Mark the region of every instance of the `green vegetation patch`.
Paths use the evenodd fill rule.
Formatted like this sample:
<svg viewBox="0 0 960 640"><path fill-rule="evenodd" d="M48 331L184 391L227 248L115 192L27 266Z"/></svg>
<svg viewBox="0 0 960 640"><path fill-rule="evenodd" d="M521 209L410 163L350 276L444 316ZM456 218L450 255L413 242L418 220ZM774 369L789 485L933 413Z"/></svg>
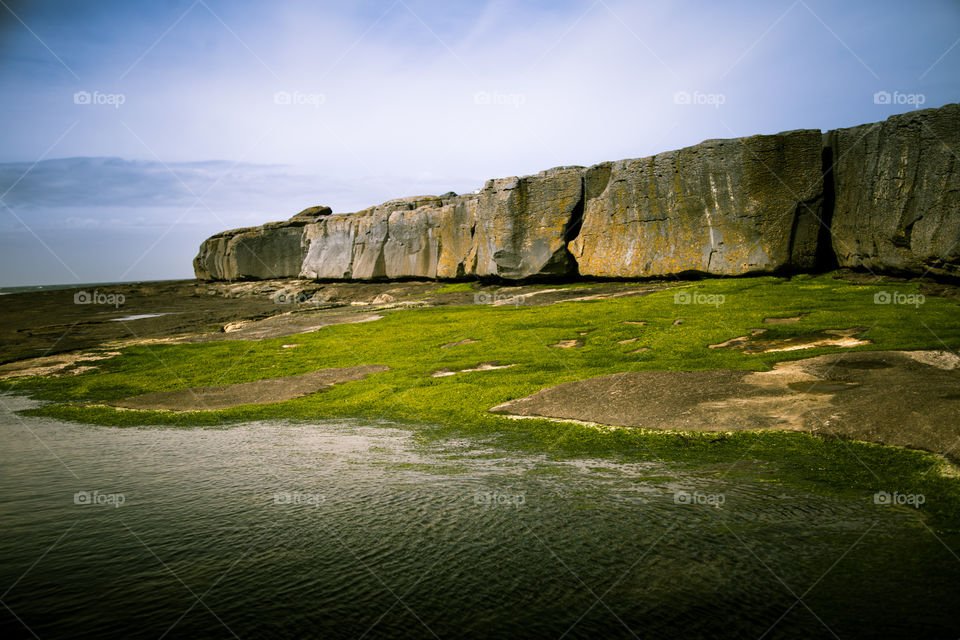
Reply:
<svg viewBox="0 0 960 640"><path fill-rule="evenodd" d="M736 461L757 461L772 466L770 480L799 484L820 492L862 496L879 490L926 494L925 512L942 528L960 528L960 482L931 469L942 462L931 454L787 432L693 433L685 434L633 429L599 430L588 426L542 420L514 420L486 412L491 407L556 384L628 371L729 369L768 370L776 362L838 352L832 347L762 354L707 348L759 328L768 329L763 338L783 338L826 330L865 327L861 336L871 342L855 350L960 349L960 326L956 301L929 297L920 304L885 302L884 292L901 301L919 292L916 284L863 285L837 280L829 275L788 277L763 277L686 282L652 295L547 305L476 305L398 310L375 322L329 326L313 333L296 335L297 349L282 348L294 338L190 344L143 345L126 348L121 356L98 363L99 371L74 376L18 379L1 385L54 403L25 413L101 425L220 425L250 420L313 420L350 417L398 422L416 427L423 439L459 435L484 436L502 445L550 452L557 456L609 456L624 460L659 460L679 465L723 464L728 474ZM362 364L384 364L392 369L312 395L272 405L249 405L211 412L158 412L117 410L100 403L149 392L243 382ZM432 378L437 370L459 371L492 362L517 366ZM764 318L804 315L793 324L763 324ZM470 282L446 285L433 293L470 290ZM582 340L582 347L557 348L561 340ZM477 342L440 348L469 338Z"/></svg>

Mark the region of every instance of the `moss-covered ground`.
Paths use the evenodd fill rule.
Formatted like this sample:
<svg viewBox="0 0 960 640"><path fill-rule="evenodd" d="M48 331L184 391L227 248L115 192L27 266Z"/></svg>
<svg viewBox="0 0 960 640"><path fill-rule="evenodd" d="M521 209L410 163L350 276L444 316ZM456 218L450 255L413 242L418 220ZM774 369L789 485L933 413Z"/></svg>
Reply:
<svg viewBox="0 0 960 640"><path fill-rule="evenodd" d="M743 432L725 435L621 429L606 431L583 425L537 420L513 420L487 412L491 407L559 383L626 371L720 369L768 370L775 362L837 352L829 347L759 355L707 347L764 326L766 339L861 326L870 344L856 349L960 349L960 305L953 300L928 297L919 304L901 303L918 293L918 284L855 284L826 275L686 281L652 295L534 306L520 303L497 306L481 304L398 310L375 322L329 326L312 333L253 342L236 341L131 346L112 359L98 363L99 371L71 376L17 379L1 386L54 402L28 413L93 424L121 426L164 425L187 427L261 420L314 420L346 417L397 422L416 428L421 437L482 436L507 446L545 451L558 456L609 456L623 460L655 459L680 465L719 465L717 473L730 475L747 463L774 482L787 482L826 494L861 497L879 490L925 494L929 520L942 530L960 530L960 481L942 472L948 465L930 453L786 432ZM359 364L385 364L391 370L320 393L272 405L249 405L211 412L151 412L118 410L98 403L153 391L236 383ZM430 374L439 369L464 370L492 360L517 367L434 378ZM764 318L806 314L798 323L762 325ZM581 348L562 349L549 346L566 339L583 339ZM436 285L442 292L467 291L471 284ZM440 349L468 337L478 342ZM888 293L896 301L882 304Z"/></svg>

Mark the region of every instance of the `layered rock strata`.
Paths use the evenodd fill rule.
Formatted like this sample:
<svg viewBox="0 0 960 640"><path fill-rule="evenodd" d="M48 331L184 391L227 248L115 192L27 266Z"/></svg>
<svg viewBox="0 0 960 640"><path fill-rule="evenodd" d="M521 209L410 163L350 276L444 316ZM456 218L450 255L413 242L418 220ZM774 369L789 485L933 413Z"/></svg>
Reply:
<svg viewBox="0 0 960 640"><path fill-rule="evenodd" d="M496 278L507 280L583 276L629 278L698 273L718 275L803 271L834 265L913 275L960 276L960 105L953 105L893 116L884 122L831 131L805 130L713 141L645 158L607 162L589 167L558 167L531 176L490 179L482 189L467 195L417 196L390 201L355 213L333 215L328 207L311 207L285 222L223 232L204 241L193 265L199 279L230 280L292 277L363 280L408 278L449 279Z"/></svg>

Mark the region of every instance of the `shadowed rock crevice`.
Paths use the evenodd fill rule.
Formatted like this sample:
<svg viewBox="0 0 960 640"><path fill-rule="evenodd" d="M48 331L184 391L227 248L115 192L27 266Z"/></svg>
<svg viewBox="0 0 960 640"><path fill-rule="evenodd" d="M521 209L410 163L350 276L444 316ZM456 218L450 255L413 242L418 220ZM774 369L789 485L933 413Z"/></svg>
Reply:
<svg viewBox="0 0 960 640"><path fill-rule="evenodd" d="M832 247L832 223L836 202L836 189L834 171L834 148L832 131L823 135L823 147L821 155L821 160L823 179L823 203L821 215L818 224L818 237L815 264L815 269L819 271L831 271L838 267L837 258Z"/></svg>
<svg viewBox="0 0 960 640"><path fill-rule="evenodd" d="M583 223L583 219L585 196L585 179L581 177L581 184L580 197L574 207L564 228L563 234L565 243L569 243L575 240L579 236Z"/></svg>
<svg viewBox="0 0 960 640"><path fill-rule="evenodd" d="M581 187L580 198L571 213L563 232L564 241L563 246L554 256L558 261L562 260L566 276L575 277L580 277L579 264L569 248L571 243L579 237L583 223L584 207L586 196L586 189L585 178L581 177Z"/></svg>

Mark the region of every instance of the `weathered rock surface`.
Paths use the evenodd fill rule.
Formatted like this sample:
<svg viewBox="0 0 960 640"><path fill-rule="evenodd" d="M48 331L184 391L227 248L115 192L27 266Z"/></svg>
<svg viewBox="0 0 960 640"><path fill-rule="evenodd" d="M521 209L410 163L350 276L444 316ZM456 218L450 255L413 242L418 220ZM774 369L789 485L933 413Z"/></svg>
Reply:
<svg viewBox="0 0 960 640"><path fill-rule="evenodd" d="M250 382L228 385L208 386L149 393L112 402L112 406L141 410L190 411L217 410L252 404L268 404L293 399L328 389L336 384L361 380L371 374L389 370L386 365L363 365L343 368L323 369L299 375L271 378Z"/></svg>
<svg viewBox="0 0 960 640"><path fill-rule="evenodd" d="M582 202L582 168L554 168L534 176L489 180L479 194L446 197L420 196L391 201L354 214L327 217L308 226L306 230L308 248L300 276L320 279L435 278L453 278L489 276L518 280L540 275L566 275L575 272L575 265L567 249L568 228Z"/></svg>
<svg viewBox="0 0 960 640"><path fill-rule="evenodd" d="M284 222L270 223L258 227L233 230L214 235L202 244L198 255L194 260L194 269L198 279L221 280L263 279L294 277L299 275L306 254L307 246L304 230L308 221L301 219Z"/></svg>
<svg viewBox="0 0 960 640"><path fill-rule="evenodd" d="M582 275L613 277L653 276L691 272L732 275L789 268L806 269L814 266L822 204L821 133L818 129L730 140L711 140L692 147L644 158L599 164L587 170L585 177L586 191L582 231L571 247Z"/></svg>
<svg viewBox="0 0 960 640"><path fill-rule="evenodd" d="M955 420L960 403L960 358L947 351L883 351L838 353L776 364L771 371L756 372L732 370L626 372L561 384L491 408L492 412L521 416L593 422L604 425L656 429L701 431L796 430L933 451L960 462L956 444L960 435L960 424Z"/></svg>
<svg viewBox="0 0 960 640"><path fill-rule="evenodd" d="M636 278L696 272L721 275L804 270L833 265L909 274L960 275L960 177L956 161L960 143L960 104L891 117L886 122L832 131L802 130L727 140L709 140L698 145L645 158L608 162L588 167L558 167L535 175L489 180L481 190L466 195L416 196L394 200L355 213L333 215L328 207L310 207L285 222L219 233L203 243L193 265L198 278L228 280L291 277L342 280L414 278L468 279L489 277L510 280L583 276Z"/></svg>
<svg viewBox="0 0 960 640"><path fill-rule="evenodd" d="M893 116L883 122L827 132L823 138L833 164L833 186L837 199L832 221L832 245L840 266L913 274L960 275L960 116L960 105L952 104L936 109L929 109Z"/></svg>
<svg viewBox="0 0 960 640"><path fill-rule="evenodd" d="M332 214L332 208L325 206L312 206L314 207L309 207L296 214L289 219L292 221L304 220L311 221L315 221L324 217Z"/></svg>
<svg viewBox="0 0 960 640"><path fill-rule="evenodd" d="M479 195L474 230L472 250L475 254L473 275L520 279L541 275L555 276L575 273L575 264L567 248L571 226L575 224L582 205L583 184L581 167L563 167L546 171L534 176L489 180Z"/></svg>

